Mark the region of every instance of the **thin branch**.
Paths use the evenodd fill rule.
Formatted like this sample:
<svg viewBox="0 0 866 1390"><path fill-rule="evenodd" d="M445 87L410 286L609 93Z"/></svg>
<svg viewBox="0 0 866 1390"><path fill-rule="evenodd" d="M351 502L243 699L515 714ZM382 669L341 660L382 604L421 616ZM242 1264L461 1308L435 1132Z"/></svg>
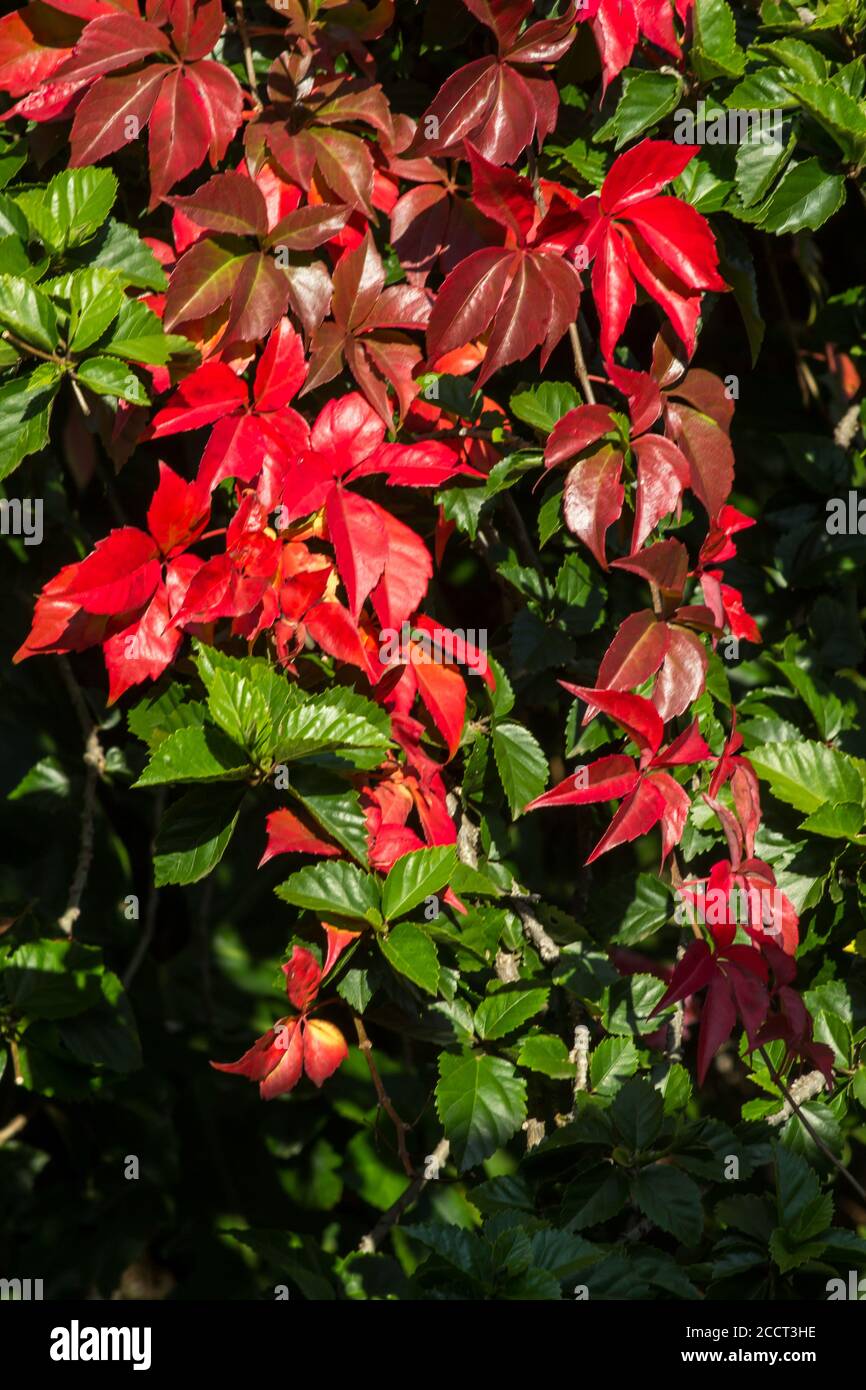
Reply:
<svg viewBox="0 0 866 1390"><path fill-rule="evenodd" d="M595 397L592 385L588 374L578 331L577 325L573 322L569 327L568 332L571 343L577 377L586 402L590 404L595 404Z"/></svg>
<svg viewBox="0 0 866 1390"><path fill-rule="evenodd" d="M13 1138L24 1129L28 1122L30 1117L23 1114L18 1114L0 1130L0 1147Z"/></svg>
<svg viewBox="0 0 866 1390"><path fill-rule="evenodd" d="M375 1253L389 1231L399 1220L408 1207L414 1203L429 1182L437 1180L442 1168L447 1160L450 1148L449 1140L442 1138L431 1155L427 1156L423 1173L417 1174L394 1204L381 1216L371 1231L361 1239L358 1248L362 1253Z"/></svg>
<svg viewBox="0 0 866 1390"><path fill-rule="evenodd" d="M398 1152L405 1171L410 1178L416 1177L415 1169L407 1149L405 1137L409 1128L397 1113L385 1089L372 1055L372 1044L368 1037L361 1017L353 1013L353 1019L358 1040L358 1045L365 1057L376 1092L379 1105L391 1119L396 1132Z"/></svg>
<svg viewBox="0 0 866 1390"><path fill-rule="evenodd" d="M252 100L257 111L262 111L262 104L257 92L257 80L254 65L250 35L244 10L243 0L234 0L234 9L238 36L242 46L245 70Z"/></svg>
<svg viewBox="0 0 866 1390"><path fill-rule="evenodd" d="M97 798L97 785L105 770L105 756L100 741L97 723L90 718L84 698L66 659L61 657L60 670L85 736L85 748L83 759L86 769L81 814L81 829L78 856L65 911L58 920L59 929L70 937L80 914L80 906L93 860Z"/></svg>
<svg viewBox="0 0 866 1390"><path fill-rule="evenodd" d="M778 1087L792 1113L795 1113L818 1148L857 1193L861 1200L866 1204L866 1191L853 1176L849 1170L836 1156L817 1132L784 1082L776 1071L764 1047L758 1049L773 1081Z"/></svg>

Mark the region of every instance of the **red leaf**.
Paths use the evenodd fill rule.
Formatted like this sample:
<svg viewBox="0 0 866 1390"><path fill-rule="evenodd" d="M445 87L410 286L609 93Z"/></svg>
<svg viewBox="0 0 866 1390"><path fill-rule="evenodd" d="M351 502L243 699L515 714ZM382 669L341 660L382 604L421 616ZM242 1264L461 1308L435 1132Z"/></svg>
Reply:
<svg viewBox="0 0 866 1390"><path fill-rule="evenodd" d="M690 469L690 486L706 510L712 521L718 516L732 488L734 479L734 457L727 434L711 419L693 410L671 406L669 410L669 419L679 444L688 461Z"/></svg>
<svg viewBox="0 0 866 1390"><path fill-rule="evenodd" d="M365 645L357 626L347 609L336 601L320 602L308 612L304 621L310 635L323 651L339 660L355 666L362 670L372 684L376 683L379 673L375 659L375 651L371 652Z"/></svg>
<svg viewBox="0 0 866 1390"><path fill-rule="evenodd" d="M284 314L287 306L289 290L288 280L272 257L264 253L255 253L245 257L241 263L231 293L231 311L226 330L226 339L252 343L263 340Z"/></svg>
<svg viewBox="0 0 866 1390"><path fill-rule="evenodd" d="M149 125L149 165L151 194L149 207L153 208L176 183L199 166L208 154L211 137L209 122L195 85L181 68L170 70L160 89L151 113Z"/></svg>
<svg viewBox="0 0 866 1390"><path fill-rule="evenodd" d="M306 375L303 342L289 320L284 318L278 324L271 334L256 370L253 392L257 409L266 412L273 412L287 405L302 387Z"/></svg>
<svg viewBox="0 0 866 1390"><path fill-rule="evenodd" d="M561 685L570 693L584 700L596 713L599 709L617 722L644 753L649 752L655 754L661 745L663 734L663 723L652 703L643 697L632 694L624 694L601 688L592 689L561 681Z"/></svg>
<svg viewBox="0 0 866 1390"><path fill-rule="evenodd" d="M638 780L638 773L631 758L621 754L606 756L568 776L560 783L531 802L524 808L525 812L548 806L581 805L621 798L634 790Z"/></svg>
<svg viewBox="0 0 866 1390"><path fill-rule="evenodd" d="M0 89L15 97L23 96L34 91L41 82L51 77L71 53L72 46L80 31L80 25L42 3L32 3L0 19Z"/></svg>
<svg viewBox="0 0 866 1390"><path fill-rule="evenodd" d="M580 538L593 554L603 569L608 568L605 552L605 537L608 529L621 513L625 492L621 477L623 454L610 446L604 446L593 455L575 464L566 477L563 494L563 516L568 529Z"/></svg>
<svg viewBox="0 0 866 1390"><path fill-rule="evenodd" d="M74 48L72 55L57 73L58 77L91 80L119 69L131 66L156 53L168 54L171 50L168 38L159 28L145 20L125 13L94 18L87 26Z"/></svg>
<svg viewBox="0 0 866 1390"><path fill-rule="evenodd" d="M428 358L432 361L476 338L487 329L498 309L510 281L516 271L520 256L500 249L480 250L465 259L446 278L438 293L427 330Z"/></svg>
<svg viewBox="0 0 866 1390"><path fill-rule="evenodd" d="M652 434L633 441L632 447L637 459L637 494L631 546L632 552L638 551L659 521L678 507L683 491L689 485L690 473L687 459L672 441L663 436Z"/></svg>
<svg viewBox="0 0 866 1390"><path fill-rule="evenodd" d="M233 73L223 64L206 59L185 68L185 74L198 100L202 115L208 143L208 154L212 168L225 157L226 151L240 124L243 112L243 96L241 88Z"/></svg>
<svg viewBox="0 0 866 1390"><path fill-rule="evenodd" d="M683 544L674 538L668 538L628 557L612 562L612 566L638 575L657 588L667 597L682 596L689 568L688 552ZM608 683L600 680L600 684Z"/></svg>
<svg viewBox="0 0 866 1390"><path fill-rule="evenodd" d="M596 680L597 687L607 691L622 691L631 690L647 681L659 668L667 650L669 639L667 624L659 621L651 610L644 610L631 615L621 623L618 632L602 658ZM592 714L590 708L583 722L587 723Z"/></svg>
<svg viewBox="0 0 866 1390"><path fill-rule="evenodd" d="M651 767L666 767L678 765L685 765L710 759L713 755L700 733L698 721L696 718L689 727L653 758Z"/></svg>
<svg viewBox="0 0 866 1390"><path fill-rule="evenodd" d="M80 167L97 162L128 143L128 129L141 130L146 125L168 70L164 64L153 64L133 73L101 79L86 93L77 107L70 136L70 167Z"/></svg>
<svg viewBox="0 0 866 1390"><path fill-rule="evenodd" d="M592 287L593 297L601 322L601 347L604 358L610 360L617 344L623 335L627 321L636 301L636 292L621 234L616 226L610 225L606 229L596 255L592 273Z"/></svg>
<svg viewBox="0 0 866 1390"><path fill-rule="evenodd" d="M322 971L314 955L304 947L294 946L290 959L281 966L286 980L286 988L289 1000L301 1013L306 1012L317 996L322 977Z"/></svg>
<svg viewBox="0 0 866 1390"><path fill-rule="evenodd" d="M473 188L473 202L480 211L511 231L520 245L524 244L537 218L537 211L531 181L519 176L509 169L499 167L488 160L466 139L465 146L472 174Z"/></svg>
<svg viewBox="0 0 866 1390"><path fill-rule="evenodd" d="M416 610L424 598L432 573L432 561L426 546L410 528L386 511L376 508L385 534L387 550L382 576L371 595L373 604L382 627L397 630Z"/></svg>
<svg viewBox="0 0 866 1390"><path fill-rule="evenodd" d="M304 1071L318 1088L324 1083L348 1056L348 1047L344 1037L336 1025L321 1019L310 1019L305 1021L303 1035L304 1057Z"/></svg>
<svg viewBox="0 0 866 1390"><path fill-rule="evenodd" d="M465 715L466 695L466 686L460 674L455 668L442 665L431 660L419 649L413 648L413 669L417 682L419 695L432 716L433 722L446 741L449 759L456 753L462 733Z"/></svg>
<svg viewBox="0 0 866 1390"><path fill-rule="evenodd" d="M148 527L164 558L168 558L185 548L198 538L206 523L209 512L209 498L199 487L184 480L163 462L159 463L159 482L147 513Z"/></svg>
<svg viewBox="0 0 866 1390"><path fill-rule="evenodd" d="M218 309L230 296L246 259L207 240L203 240L186 251L172 272L166 299L164 324L167 331L171 331L179 324L201 319Z"/></svg>
<svg viewBox="0 0 866 1390"><path fill-rule="evenodd" d="M644 139L616 159L604 181L601 192L601 209L605 214L621 216L625 210L659 193L665 184L678 177L698 151L698 146L648 139Z"/></svg>
<svg viewBox="0 0 866 1390"><path fill-rule="evenodd" d="M666 813L666 800L650 778L639 780L630 796L623 802L607 829L586 860L587 865L611 849L647 833Z"/></svg>
<svg viewBox="0 0 866 1390"><path fill-rule="evenodd" d="M75 581L67 587L66 593L88 612L96 614L114 614L136 609L149 600L159 582L160 570L155 542L147 533L131 527L123 527L111 531L107 537L97 543L92 554L75 567Z"/></svg>
<svg viewBox="0 0 866 1390"><path fill-rule="evenodd" d="M582 452L605 435L615 430L614 413L611 407L603 405L582 405L568 411L555 425L548 439L545 449L545 466L549 468L564 462Z"/></svg>
<svg viewBox="0 0 866 1390"><path fill-rule="evenodd" d="M647 779L661 795L666 803L661 819L662 847L661 860L662 864L681 839L691 804L688 792L666 772L647 774Z"/></svg>
<svg viewBox="0 0 866 1390"><path fill-rule="evenodd" d="M236 172L225 172L214 176L189 196L169 198L165 200L201 226L221 234L260 237L267 231L267 213L265 201L254 181Z"/></svg>
<svg viewBox="0 0 866 1390"><path fill-rule="evenodd" d="M730 982L723 976L717 973L710 983L702 1009L697 1059L699 1084L703 1084L712 1058L730 1035L736 1023L736 1012L731 993Z"/></svg>
<svg viewBox="0 0 866 1390"><path fill-rule="evenodd" d="M675 624L670 624L668 648L653 690L652 699L664 723L684 712L704 689L708 660L707 649L696 634Z"/></svg>
<svg viewBox="0 0 866 1390"><path fill-rule="evenodd" d="M224 362L211 361L203 364L182 381L163 407L154 417L148 433L148 438L160 438L183 431L201 428L236 412L247 404L247 386Z"/></svg>
<svg viewBox="0 0 866 1390"><path fill-rule="evenodd" d="M336 486L331 492L326 505L326 519L340 574L347 592L351 616L356 622L363 603L380 578L388 555L388 541L380 509L366 499Z"/></svg>
<svg viewBox="0 0 866 1390"><path fill-rule="evenodd" d="M692 941L686 949L675 969L667 991L650 1013L650 1017L670 1005L686 999L705 987L712 979L716 970L715 960L707 942L701 939Z"/></svg>
<svg viewBox="0 0 866 1390"><path fill-rule="evenodd" d="M750 1048L757 1047L757 1034L764 1023L769 1009L769 996L765 985L752 971L740 969L735 963L726 964L725 970L731 985L737 1009L746 1031Z"/></svg>
<svg viewBox="0 0 866 1390"><path fill-rule="evenodd" d="M108 705L113 704L125 691L147 679L156 680L175 658L184 636L179 630L169 627L170 615L166 587L160 584L144 613L128 627L108 638L103 645L103 654L109 678Z"/></svg>

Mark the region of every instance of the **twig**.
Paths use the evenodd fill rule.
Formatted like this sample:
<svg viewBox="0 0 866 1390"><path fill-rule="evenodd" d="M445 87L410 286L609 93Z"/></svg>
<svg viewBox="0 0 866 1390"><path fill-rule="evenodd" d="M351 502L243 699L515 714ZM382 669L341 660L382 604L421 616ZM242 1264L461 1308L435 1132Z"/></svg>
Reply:
<svg viewBox="0 0 866 1390"><path fill-rule="evenodd" d="M91 720L82 694L66 659L61 657L60 670L85 736L85 750L83 758L86 767L81 816L81 830L78 856L65 911L58 920L58 927L70 937L81 912L80 906L92 863L94 848L95 816L97 803L97 784L105 770L105 756L100 742L97 724Z"/></svg>
<svg viewBox="0 0 866 1390"><path fill-rule="evenodd" d="M799 1105L804 1104L818 1095L826 1084L826 1079L820 1070L815 1070L796 1079L791 1085L790 1089L792 1101ZM794 1112L794 1106L787 1100L779 1111L767 1117L766 1122L773 1127L783 1124Z"/></svg>
<svg viewBox="0 0 866 1390"><path fill-rule="evenodd" d="M575 1065L574 1096L574 1102L571 1113L574 1117L578 1093L587 1091L588 1081L590 1034L588 1027L584 1024L580 1024L575 1027L574 1034L574 1045L569 1055L569 1060Z"/></svg>
<svg viewBox="0 0 866 1390"><path fill-rule="evenodd" d="M576 373L586 402L590 404L595 404L595 397L592 385L588 374L576 323L571 323L568 330L573 353Z"/></svg>
<svg viewBox="0 0 866 1390"><path fill-rule="evenodd" d="M27 1124L29 1120L29 1116L22 1114L18 1114L0 1130L0 1148L21 1131Z"/></svg>
<svg viewBox="0 0 866 1390"><path fill-rule="evenodd" d="M758 1049L771 1076L790 1108L791 1112L795 1113L818 1148L857 1193L861 1200L866 1202L866 1191L853 1176L845 1165L836 1156L814 1128L787 1086L775 1070L764 1047Z"/></svg>
<svg viewBox="0 0 866 1390"><path fill-rule="evenodd" d="M252 100L257 111L262 111L262 104L257 91L257 81L253 59L250 35L244 10L243 0L234 0L234 8L238 36L242 47L246 74Z"/></svg>
<svg viewBox="0 0 866 1390"><path fill-rule="evenodd" d="M405 1136L409 1128L397 1113L385 1089L372 1055L372 1044L368 1037L361 1017L353 1013L353 1019L360 1049L364 1054L376 1092L379 1105L391 1119L396 1132L398 1152L405 1171L410 1178L415 1178L415 1169L407 1149Z"/></svg>
<svg viewBox="0 0 866 1390"><path fill-rule="evenodd" d="M551 964L560 958L560 948L551 938L531 908L529 895L523 892L516 892L508 898L513 910L519 918L525 935L538 952L544 964Z"/></svg>
<svg viewBox="0 0 866 1390"><path fill-rule="evenodd" d="M541 578L543 590L547 592L547 580L540 559L535 550L523 518L510 492L506 491L503 495L507 512L517 535L518 549L524 562L536 571Z"/></svg>
<svg viewBox="0 0 866 1390"><path fill-rule="evenodd" d="M374 1253L390 1229L397 1223L404 1212L417 1198L429 1182L438 1179L441 1170L447 1160L450 1148L449 1140L442 1138L431 1155L427 1156L423 1173L417 1174L394 1204L381 1216L371 1231L363 1237L358 1246L359 1251L370 1254Z"/></svg>

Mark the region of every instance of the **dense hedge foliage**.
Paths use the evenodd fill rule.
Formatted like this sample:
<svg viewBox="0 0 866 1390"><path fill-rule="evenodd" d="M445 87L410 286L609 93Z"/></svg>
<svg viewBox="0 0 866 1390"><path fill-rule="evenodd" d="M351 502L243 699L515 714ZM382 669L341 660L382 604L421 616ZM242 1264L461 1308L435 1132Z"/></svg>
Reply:
<svg viewBox="0 0 866 1390"><path fill-rule="evenodd" d="M866 749L863 338L866 298L856 267L866 213L866 9L860 0L728 5L725 0L268 0L36 0L0 21L0 476L3 480L3 858L0 929L0 1179L3 1273L44 1278L47 1297L649 1299L849 1297L866 1262Z"/></svg>

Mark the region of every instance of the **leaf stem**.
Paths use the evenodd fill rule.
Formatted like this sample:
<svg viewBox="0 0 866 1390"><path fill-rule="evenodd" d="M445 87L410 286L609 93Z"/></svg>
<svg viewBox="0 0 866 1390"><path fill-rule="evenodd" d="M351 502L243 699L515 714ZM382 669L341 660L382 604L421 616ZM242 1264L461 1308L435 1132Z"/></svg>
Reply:
<svg viewBox="0 0 866 1390"><path fill-rule="evenodd" d="M363 1021L359 1015L353 1013L353 1020L358 1040L358 1045L365 1057L376 1092L379 1105L390 1118L396 1131L398 1152L406 1174L411 1178L416 1178L416 1172L406 1145L406 1135L409 1128L397 1113L386 1091L372 1054L372 1044L366 1032Z"/></svg>
<svg viewBox="0 0 866 1390"><path fill-rule="evenodd" d="M848 1168L836 1156L817 1132L802 1110L800 1106L785 1083L775 1069L765 1048L761 1047L758 1050L773 1081L778 1087L782 1095L818 1148L857 1193L861 1200L866 1204L866 1191L853 1176Z"/></svg>
<svg viewBox="0 0 866 1390"><path fill-rule="evenodd" d="M253 59L250 34L244 9L243 0L234 0L234 9L238 36L240 40L243 52L244 64L251 97L256 111L261 113L262 103L258 95L257 82Z"/></svg>

